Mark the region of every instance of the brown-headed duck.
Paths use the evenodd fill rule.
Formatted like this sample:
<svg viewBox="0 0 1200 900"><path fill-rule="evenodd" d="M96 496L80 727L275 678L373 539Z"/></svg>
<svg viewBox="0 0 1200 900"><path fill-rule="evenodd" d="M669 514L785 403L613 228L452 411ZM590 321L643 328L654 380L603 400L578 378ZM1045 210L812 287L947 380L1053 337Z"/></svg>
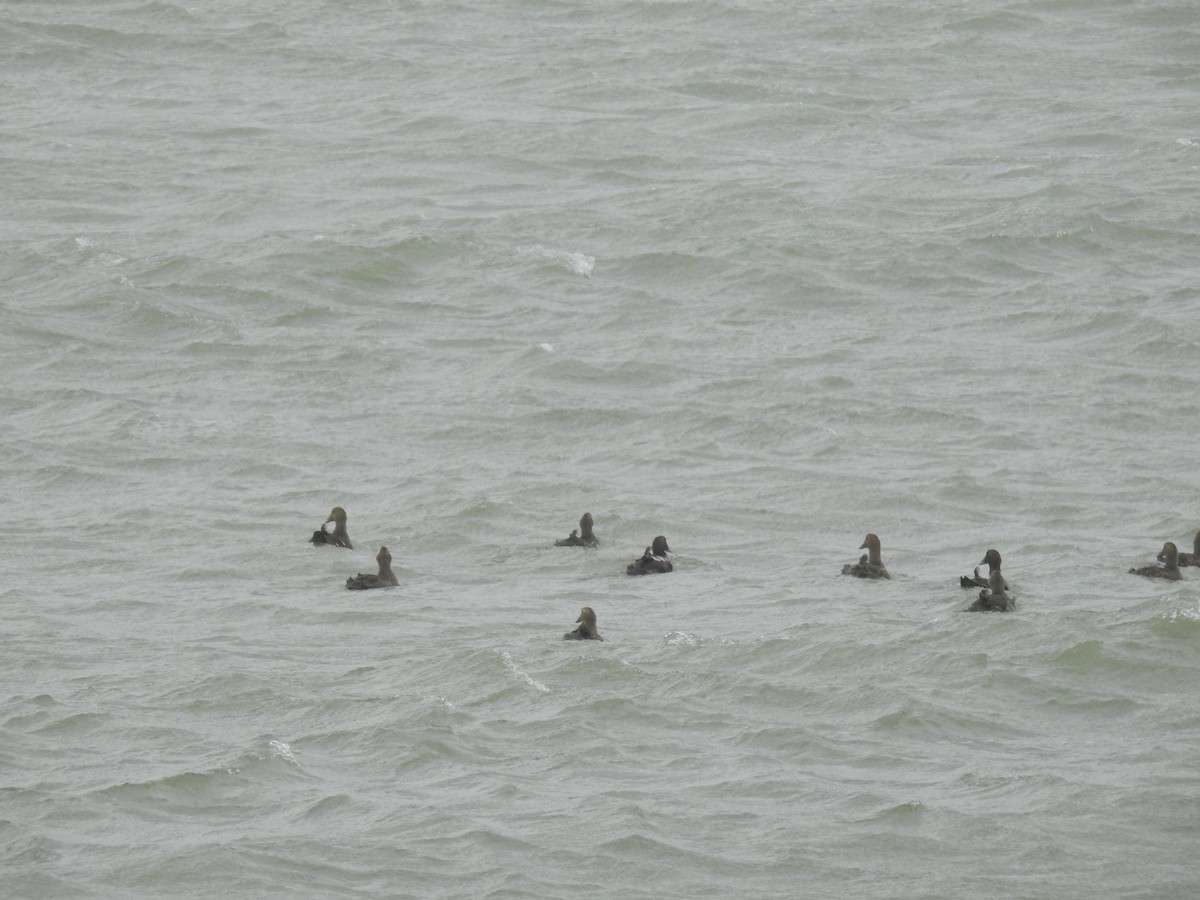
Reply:
<svg viewBox="0 0 1200 900"><path fill-rule="evenodd" d="M879 538L874 533L868 533L859 549L867 549L868 553L860 558L857 564L844 564L841 574L862 578L881 579L891 579L889 574L881 559L881 546Z"/></svg>
<svg viewBox="0 0 1200 900"><path fill-rule="evenodd" d="M378 574L362 573L347 579L345 587L349 590L363 590L398 586L398 581L391 568L392 558L387 546L381 546L376 558L378 563L379 570Z"/></svg>
<svg viewBox="0 0 1200 900"><path fill-rule="evenodd" d="M596 616L591 607L583 607L576 622L580 626L574 630L563 635L563 640L593 640L604 641L603 637L599 634L596 623Z"/></svg>
<svg viewBox="0 0 1200 900"><path fill-rule="evenodd" d="M348 536L346 523L347 517L345 510L339 506L333 508L329 516L320 529L313 533L310 543L335 546L354 549ZM331 532L325 530L324 526L334 522L334 528Z"/></svg>
<svg viewBox="0 0 1200 900"><path fill-rule="evenodd" d="M585 512L579 522L579 529L573 530L568 538L556 540L555 545L561 547L567 546L574 547L597 547L599 542L593 532L593 519L591 514Z"/></svg>
<svg viewBox="0 0 1200 900"><path fill-rule="evenodd" d="M964 588L989 587L990 573L1000 571L1001 565L1001 557L998 551L994 549L989 549L974 570L973 576L960 576L960 586ZM979 570L979 566L988 564L989 578L981 576Z"/></svg>
<svg viewBox="0 0 1200 900"><path fill-rule="evenodd" d="M1200 531L1198 531L1194 538L1192 553L1182 552L1178 554L1178 566L1200 566ZM1158 557L1160 561L1164 559L1161 553Z"/></svg>
<svg viewBox="0 0 1200 900"><path fill-rule="evenodd" d="M1157 558L1163 561L1163 566L1152 566L1128 569L1128 573L1155 578L1164 578L1170 580L1181 580L1182 576L1179 570L1178 561L1178 551L1175 543L1167 541L1164 545Z"/></svg>
<svg viewBox="0 0 1200 900"><path fill-rule="evenodd" d="M967 611L994 611L1005 612L1015 609L1015 600L1007 593L1005 579L998 569L992 571L989 577L989 587L983 589L977 598Z"/></svg>
<svg viewBox="0 0 1200 900"><path fill-rule="evenodd" d="M627 566L627 575L633 576L660 573L668 573L673 571L673 565L666 557L666 553L670 550L665 537L661 535L654 538L651 546L647 547L642 557Z"/></svg>

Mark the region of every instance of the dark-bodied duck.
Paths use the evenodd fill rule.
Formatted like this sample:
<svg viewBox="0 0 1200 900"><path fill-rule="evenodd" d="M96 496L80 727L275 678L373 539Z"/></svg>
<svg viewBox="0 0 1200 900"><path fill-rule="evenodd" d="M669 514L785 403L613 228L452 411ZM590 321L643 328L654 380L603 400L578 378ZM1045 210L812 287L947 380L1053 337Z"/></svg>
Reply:
<svg viewBox="0 0 1200 900"><path fill-rule="evenodd" d="M1178 561L1178 551L1175 543L1167 541L1164 545L1157 558L1163 561L1163 566L1151 566L1129 569L1128 573L1155 578L1164 578L1170 580L1181 580L1182 576L1179 570Z"/></svg>
<svg viewBox="0 0 1200 900"><path fill-rule="evenodd" d="M320 529L313 533L310 543L335 546L354 549L348 536L346 523L347 517L345 510L339 506L333 508L329 516ZM331 523L335 526L331 532L325 530L324 526Z"/></svg>
<svg viewBox="0 0 1200 900"><path fill-rule="evenodd" d="M1005 612L1015 609L1015 600L1007 593L1005 580L998 569L992 571L989 577L989 586L983 589L977 598L967 611L992 611Z"/></svg>
<svg viewBox="0 0 1200 900"><path fill-rule="evenodd" d="M670 550L665 537L661 535L654 538L651 546L647 547L642 557L627 566L627 575L633 576L660 573L668 573L673 571L673 565L666 557L666 553Z"/></svg>
<svg viewBox="0 0 1200 900"><path fill-rule="evenodd" d="M555 545L561 547L567 546L574 547L598 547L598 540L593 532L593 519L591 514L585 512L579 522L579 529L573 530L568 538L556 540Z"/></svg>
<svg viewBox="0 0 1200 900"><path fill-rule="evenodd" d="M960 576L960 586L964 588L989 587L990 573L1000 571L1001 565L1001 557L998 551L990 548L976 567L972 576ZM988 564L989 579L980 575L979 567Z"/></svg>
<svg viewBox="0 0 1200 900"><path fill-rule="evenodd" d="M596 616L591 607L583 607L576 622L579 626L574 630L563 635L563 640L604 640L598 631L596 623Z"/></svg>
<svg viewBox="0 0 1200 900"><path fill-rule="evenodd" d="M379 570L378 574L362 573L347 579L345 587L349 590L363 590L398 586L398 581L391 568L392 558L387 546L381 546L376 558L378 563Z"/></svg>
<svg viewBox="0 0 1200 900"><path fill-rule="evenodd" d="M860 558L857 564L844 564L841 575L852 575L859 578L890 579L889 574L881 559L881 546L879 538L874 533L868 533L859 549L867 549L868 553Z"/></svg>
<svg viewBox="0 0 1200 900"><path fill-rule="evenodd" d="M1194 539L1192 553L1183 552L1178 553L1178 566L1200 566L1200 531L1198 531ZM1164 558L1160 552L1158 558L1161 562Z"/></svg>

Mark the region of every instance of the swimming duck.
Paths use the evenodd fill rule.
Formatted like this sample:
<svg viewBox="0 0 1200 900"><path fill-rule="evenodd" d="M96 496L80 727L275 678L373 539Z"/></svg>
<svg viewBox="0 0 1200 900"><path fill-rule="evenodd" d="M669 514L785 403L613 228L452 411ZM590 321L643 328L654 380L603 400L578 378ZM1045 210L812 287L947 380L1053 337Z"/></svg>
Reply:
<svg viewBox="0 0 1200 900"><path fill-rule="evenodd" d="M313 533L310 542L316 544L329 545L353 549L352 545L348 536L346 524L347 516L345 511L342 507L338 506L333 508L329 516L320 529ZM323 527L332 522L335 526L332 532L328 532Z"/></svg>
<svg viewBox="0 0 1200 900"><path fill-rule="evenodd" d="M580 528L572 531L568 538L557 540L554 546L567 546L598 547L598 540L593 532L593 519L591 514L585 512L579 521Z"/></svg>
<svg viewBox="0 0 1200 900"><path fill-rule="evenodd" d="M661 573L668 573L673 571L673 565L666 557L666 553L670 550L665 537L660 535L654 538L651 546L647 547L642 557L627 566L627 574L631 576Z"/></svg>
<svg viewBox="0 0 1200 900"><path fill-rule="evenodd" d="M960 586L964 588L989 587L989 579L980 575L978 567L986 563L989 568L989 574L1000 570L1001 564L1001 555L994 549L989 549L982 560L975 568L973 576L960 576Z"/></svg>
<svg viewBox="0 0 1200 900"><path fill-rule="evenodd" d="M1015 609L1015 601L1006 591L1005 579L997 568L989 576L989 586L981 591L978 597L967 611L996 611L1003 612Z"/></svg>
<svg viewBox="0 0 1200 900"><path fill-rule="evenodd" d="M1128 569L1128 573L1149 577L1160 578L1171 580L1181 580L1182 576L1178 566L1178 552L1175 543L1167 541L1164 545L1157 558L1165 562L1163 566L1152 566Z"/></svg>
<svg viewBox="0 0 1200 900"><path fill-rule="evenodd" d="M563 640L593 640L604 641L603 637L599 634L596 624L596 616L591 607L583 607L576 621L580 625L576 630L563 634Z"/></svg>
<svg viewBox="0 0 1200 900"><path fill-rule="evenodd" d="M889 574L881 559L881 546L879 538L874 533L868 533L859 549L867 549L869 553L859 558L858 564L844 564L841 574L845 575L849 574L860 578L885 579L891 579Z"/></svg>
<svg viewBox="0 0 1200 900"><path fill-rule="evenodd" d="M387 546L381 546L376 558L379 566L379 574L361 573L347 579L345 587L349 590L361 590L398 586L398 581L391 568L392 558Z"/></svg>
<svg viewBox="0 0 1200 900"><path fill-rule="evenodd" d="M1182 552L1178 554L1178 566L1200 566L1200 531L1198 531L1194 539L1193 548L1193 553ZM1160 552L1159 559L1163 560L1164 558Z"/></svg>

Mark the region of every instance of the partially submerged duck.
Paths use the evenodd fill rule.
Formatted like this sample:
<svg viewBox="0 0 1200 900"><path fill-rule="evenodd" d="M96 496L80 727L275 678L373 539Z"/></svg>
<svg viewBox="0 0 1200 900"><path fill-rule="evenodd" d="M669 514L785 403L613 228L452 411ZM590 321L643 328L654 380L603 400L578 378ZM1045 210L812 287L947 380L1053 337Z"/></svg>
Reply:
<svg viewBox="0 0 1200 900"><path fill-rule="evenodd" d="M861 578L884 579L891 579L889 574L881 559L881 546L879 538L873 533L868 533L859 549L868 549L868 554L861 556L857 564L844 564L841 575L851 575Z"/></svg>
<svg viewBox="0 0 1200 900"><path fill-rule="evenodd" d="M361 573L347 579L345 587L349 590L363 590L398 586L398 581L391 568L392 558L387 546L381 546L376 558L379 566L379 574Z"/></svg>
<svg viewBox="0 0 1200 900"><path fill-rule="evenodd" d="M590 513L585 512L579 522L579 529L573 530L568 538L556 540L555 546L565 546L598 547L598 540L593 532L593 519Z"/></svg>
<svg viewBox="0 0 1200 900"><path fill-rule="evenodd" d="M1156 578L1164 578L1170 580L1181 580L1182 576L1179 570L1178 559L1178 551L1175 543L1167 541L1164 545L1157 558L1163 561L1163 566L1151 566L1129 569L1127 573Z"/></svg>
<svg viewBox="0 0 1200 900"><path fill-rule="evenodd" d="M591 607L583 607L576 621L579 625L576 629L563 635L563 640L604 640L598 631L596 624L596 616Z"/></svg>
<svg viewBox="0 0 1200 900"><path fill-rule="evenodd" d="M1193 546L1193 553L1184 552L1178 553L1178 566L1200 566L1200 530L1195 535ZM1163 558L1161 552L1159 556L1160 562Z"/></svg>
<svg viewBox="0 0 1200 900"><path fill-rule="evenodd" d="M989 579L980 575L979 567L985 564L988 565L989 578L991 573L1000 571L1001 563L1001 557L998 551L990 548L976 567L972 576L960 576L960 586L964 588L989 587Z"/></svg>
<svg viewBox="0 0 1200 900"><path fill-rule="evenodd" d="M338 506L333 508L329 516L320 529L314 532L309 541L314 544L329 545L353 549L352 545L348 536L346 524L347 516L345 511L342 507ZM334 528L331 532L325 530L324 526L334 522Z"/></svg>
<svg viewBox="0 0 1200 900"><path fill-rule="evenodd" d="M660 573L668 573L673 571L673 565L666 557L666 553L670 550L665 537L661 535L655 537L651 546L647 547L642 557L627 566L627 575L633 576Z"/></svg>
<svg viewBox="0 0 1200 900"><path fill-rule="evenodd" d="M1003 612L1015 609L1015 600L1007 593L1005 581L1000 571L997 569L992 571L989 577L989 586L983 589L977 598L967 611L996 611Z"/></svg>

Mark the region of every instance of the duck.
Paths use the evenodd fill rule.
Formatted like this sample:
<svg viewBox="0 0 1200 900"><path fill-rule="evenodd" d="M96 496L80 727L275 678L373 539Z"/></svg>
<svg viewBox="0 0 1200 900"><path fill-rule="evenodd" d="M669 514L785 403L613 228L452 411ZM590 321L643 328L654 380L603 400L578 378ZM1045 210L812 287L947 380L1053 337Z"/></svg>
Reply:
<svg viewBox="0 0 1200 900"><path fill-rule="evenodd" d="M579 529L575 530L565 539L556 540L555 546L564 547L568 546L591 547L597 547L599 542L593 532L593 519L590 512L585 512L579 522Z"/></svg>
<svg viewBox="0 0 1200 900"><path fill-rule="evenodd" d="M881 559L881 545L878 536L873 533L868 533L859 549L868 549L868 554L862 555L857 564L844 564L841 575L851 575L861 578L881 579L891 579L889 574Z"/></svg>
<svg viewBox="0 0 1200 900"><path fill-rule="evenodd" d="M1176 545L1169 541L1164 544L1157 558L1163 561L1164 566L1151 566L1129 569L1127 573L1156 578L1164 578L1170 580L1181 580L1182 576L1179 570L1178 561L1178 551Z"/></svg>
<svg viewBox="0 0 1200 900"><path fill-rule="evenodd" d="M381 546L376 557L379 568L378 574L361 573L347 579L345 587L349 590L363 590L398 586L398 581L391 568L392 558L387 546Z"/></svg>
<svg viewBox="0 0 1200 900"><path fill-rule="evenodd" d="M598 632L595 613L591 607L583 607L576 621L580 626L576 629L563 635L563 640L594 640L603 641L604 639Z"/></svg>
<svg viewBox="0 0 1200 900"><path fill-rule="evenodd" d="M990 573L988 586L982 590L977 598L967 611L979 612L984 611L992 611L1005 612L1015 609L1015 600L1007 593L1005 579L997 568Z"/></svg>
<svg viewBox="0 0 1200 900"><path fill-rule="evenodd" d="M330 545L350 549L354 549L348 536L346 524L347 518L346 511L342 507L338 506L332 509L329 516L318 530L313 533L309 542L320 545ZM326 531L324 526L330 523L334 523L334 528L332 532Z"/></svg>
<svg viewBox="0 0 1200 900"><path fill-rule="evenodd" d="M1001 557L998 551L990 548L976 567L972 576L960 576L960 586L964 588L989 587L989 578L985 578L979 574L979 567L986 563L989 568L989 577L992 572L1000 571L1001 563Z"/></svg>
<svg viewBox="0 0 1200 900"><path fill-rule="evenodd" d="M1200 531L1198 531L1195 536L1193 544L1193 553L1182 552L1178 554L1178 566L1200 566ZM1158 558L1163 561L1161 553Z"/></svg>
<svg viewBox="0 0 1200 900"><path fill-rule="evenodd" d="M634 576L661 573L668 573L673 571L673 564L666 558L666 554L670 549L664 536L660 535L654 538L651 546L647 547L642 557L627 566L627 575Z"/></svg>

